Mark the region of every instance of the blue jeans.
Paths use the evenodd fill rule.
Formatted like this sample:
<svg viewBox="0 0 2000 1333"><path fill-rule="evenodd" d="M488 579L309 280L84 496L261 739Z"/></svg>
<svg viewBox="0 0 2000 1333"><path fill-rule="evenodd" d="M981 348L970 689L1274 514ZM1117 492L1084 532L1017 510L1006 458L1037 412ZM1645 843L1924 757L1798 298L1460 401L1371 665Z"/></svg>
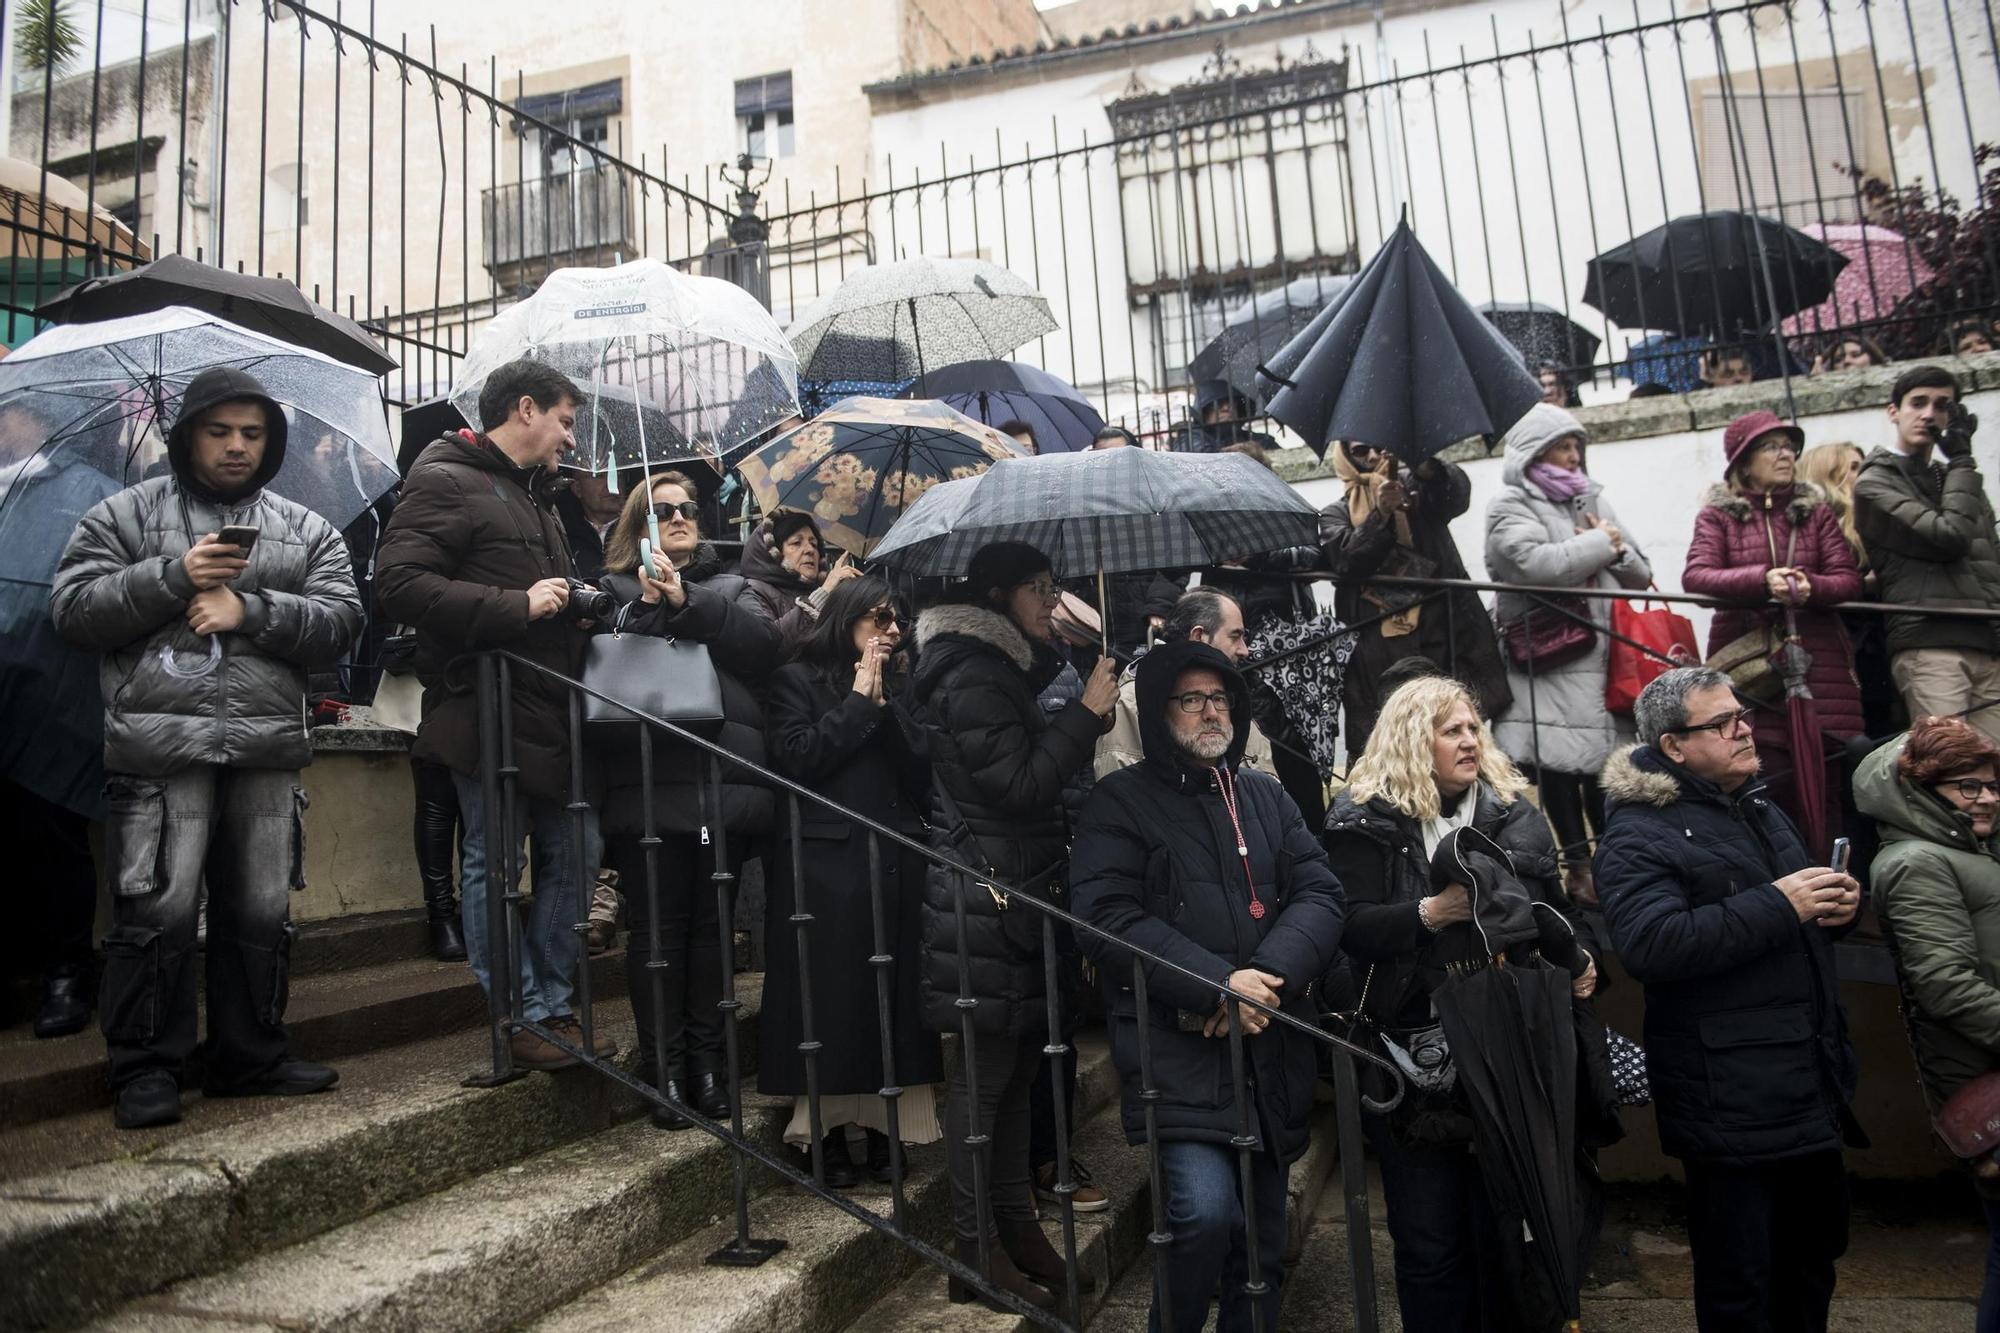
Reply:
<svg viewBox="0 0 2000 1333"><path fill-rule="evenodd" d="M577 931L579 892L571 815L562 802L524 798L517 800L517 816L531 845L533 895L521 928L519 964L523 1019L534 1022L569 1015L582 951ZM493 995L493 960L489 957L487 936L488 854L486 811L479 781L453 772L463 826L460 878L461 908L469 966L486 994ZM584 873L593 874L601 857L602 845L594 809L585 813Z"/></svg>
<svg viewBox="0 0 2000 1333"><path fill-rule="evenodd" d="M1217 1333L1248 1333L1253 1329L1250 1300L1243 1289L1248 1279L1247 1233L1237 1150L1224 1144L1176 1139L1158 1145L1166 1202L1172 1327L1162 1325L1157 1288L1149 1322L1150 1333L1201 1333L1211 1303L1221 1291ZM1277 1333L1286 1238L1287 1171L1268 1154L1259 1150L1252 1157L1252 1185L1260 1274L1267 1289L1260 1306L1262 1333Z"/></svg>
<svg viewBox="0 0 2000 1333"><path fill-rule="evenodd" d="M1388 1226L1393 1243L1398 1301L1404 1328L1425 1333L1487 1333L1512 1326L1514 1319L1505 1309L1498 1269L1496 1227L1476 1157L1465 1147L1412 1147L1399 1144L1383 1116L1364 1116L1364 1128L1379 1165Z"/></svg>

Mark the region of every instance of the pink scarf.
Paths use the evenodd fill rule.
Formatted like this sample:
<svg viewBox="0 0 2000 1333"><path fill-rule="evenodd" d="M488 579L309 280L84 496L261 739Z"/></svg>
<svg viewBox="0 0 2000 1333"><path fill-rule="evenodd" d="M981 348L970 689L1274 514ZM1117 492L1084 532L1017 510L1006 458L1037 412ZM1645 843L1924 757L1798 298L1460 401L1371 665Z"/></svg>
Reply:
<svg viewBox="0 0 2000 1333"><path fill-rule="evenodd" d="M1583 494L1589 489L1590 480L1582 470L1560 468L1545 462L1536 461L1527 468L1526 475L1553 503L1562 504Z"/></svg>

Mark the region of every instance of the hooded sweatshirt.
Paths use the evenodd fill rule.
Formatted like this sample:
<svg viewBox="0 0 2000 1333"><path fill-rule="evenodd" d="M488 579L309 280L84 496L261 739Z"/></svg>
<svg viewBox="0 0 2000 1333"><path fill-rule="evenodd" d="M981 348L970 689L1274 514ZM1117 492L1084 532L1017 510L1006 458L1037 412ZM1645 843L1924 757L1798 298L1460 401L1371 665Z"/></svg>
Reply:
<svg viewBox="0 0 2000 1333"><path fill-rule="evenodd" d="M346 547L330 524L316 513L263 488L283 470L287 439L284 412L251 375L231 367L206 370L189 384L168 441L169 472L112 495L89 511L63 551L49 603L57 630L72 646L101 653L100 686L105 703L106 773L163 777L199 763L286 770L311 762L304 708L307 674L335 663L360 629L361 608ZM186 623L187 604L198 594L182 560L199 537L232 525L258 528L246 569L227 585L243 602L243 619L236 631L197 637ZM264 406L267 430L263 459L247 482L227 494L205 484L192 471L193 428L207 409L238 399Z"/></svg>

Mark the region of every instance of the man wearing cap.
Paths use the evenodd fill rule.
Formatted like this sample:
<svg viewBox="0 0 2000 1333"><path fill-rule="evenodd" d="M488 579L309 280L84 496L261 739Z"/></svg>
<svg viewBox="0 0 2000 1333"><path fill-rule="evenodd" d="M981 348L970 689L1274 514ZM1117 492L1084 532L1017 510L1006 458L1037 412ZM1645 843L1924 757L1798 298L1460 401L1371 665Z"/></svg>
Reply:
<svg viewBox="0 0 2000 1333"><path fill-rule="evenodd" d="M219 367L191 381L167 443L169 472L112 495L89 510L63 551L50 598L57 633L77 648L102 654L98 678L105 705L106 866L113 896L100 1003L119 1127L139 1128L178 1120L181 1071L197 1040L196 982L205 975L208 1023L203 1090L207 1096L298 1095L333 1087L335 1071L292 1056L283 1022L289 953L288 893L304 887L304 793L298 771L312 759L304 712L307 673L336 663L363 619L346 546L324 517L264 489L286 460L287 424L283 409L244 371ZM205 881L209 904L206 966L196 955L196 907Z"/></svg>
<svg viewBox="0 0 2000 1333"><path fill-rule="evenodd" d="M1920 606L2000 609L2000 546L1996 546L1994 512L1970 448L1979 422L1959 404L1957 378L1940 366L1913 367L1894 383L1888 414L1897 434L1893 447L1875 449L1864 462L1854 490L1854 518L1870 564L1880 579L1878 596L1882 602ZM2000 736L2000 621L1900 613L1889 618L1888 635L1892 674L1913 718L1959 714L1991 739Z"/></svg>

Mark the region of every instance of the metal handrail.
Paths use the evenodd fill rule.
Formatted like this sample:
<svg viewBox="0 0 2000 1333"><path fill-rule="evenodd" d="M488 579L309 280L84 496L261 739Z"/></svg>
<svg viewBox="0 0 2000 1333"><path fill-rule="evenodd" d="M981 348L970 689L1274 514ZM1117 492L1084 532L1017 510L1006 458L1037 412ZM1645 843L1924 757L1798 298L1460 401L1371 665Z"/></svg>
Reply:
<svg viewBox="0 0 2000 1333"><path fill-rule="evenodd" d="M583 697L623 708L637 723L641 780L651 792L655 732L696 752L704 817L712 813L720 948L726 961L731 951L733 882L720 807L724 762L785 796L792 808L795 913L802 984L810 976L811 922L803 863L798 856L799 801L806 799L868 833L878 1009L886 1100L892 1129L901 1088L895 1085L887 968L895 964L885 937L880 857L884 840L953 875L959 956L961 1038L971 1058L973 1023L964 927L967 887L988 886L1041 915L1049 1034L1043 1053L1056 1069L1070 1048L1063 1039L1054 929L1058 921L1131 956L1140 1032L1140 1100L1147 1129L1154 1217L1151 1233L1158 1299L1168 1299L1167 1230L1147 1026L1147 967L1164 970L1214 989L1225 1014L1240 1003L1321 1043L1331 1056L1348 1225L1365 1234L1369 1225L1359 1117L1362 1106L1383 1113L1401 1101L1403 1076L1390 1060L1311 1023L1247 998L910 836L727 750L715 742L511 651L496 648L478 656L482 795L488 809L488 863L505 891L487 893L487 952L509 975L489 993L493 1073L472 1081L493 1084L515 1077L507 1036L530 1030L595 1070L728 1144L733 1153L736 1236L708 1261L733 1266L757 1265L784 1247L784 1241L751 1237L747 1164L751 1159L923 1257L927 1262L1041 1327L1070 1331L1082 1326L1072 1180L1060 1078L1055 1109L1056 1193L1062 1202L1067 1321L1012 1297L961 1262L905 1230L903 1145L890 1134L892 1212L884 1217L827 1189L819 1133L816 1043L811 1040L811 987L801 986L802 1038L812 1130L812 1175L804 1176L744 1136L732 968L722 967L730 1122L724 1126L595 1056L587 979L580 976L581 1038L575 1042L523 1016L518 980L521 833L510 818L517 804L512 728L512 670L518 666L564 688L568 702L577 881L586 883L582 832L590 807L582 798L584 765ZM1349 1247L1356 1327L1376 1328L1372 1254ZM640 802L650 930L658 931L660 892L651 796ZM1232 1087L1240 1108L1249 1106L1241 1024L1229 1022ZM1359 1058L1387 1075L1393 1096L1380 1104L1361 1095L1353 1063ZM1257 1265L1254 1209L1245 1213L1250 1263L1245 1287L1253 1297L1267 1289ZM1245 1122L1231 1141L1246 1172L1259 1141ZM973 1189L982 1216L988 1210L987 1184L974 1151ZM577 934L588 931L588 898L579 893ZM648 984L661 986L656 947ZM979 1259L988 1268L987 1240L982 1234ZM1262 1311L1252 1299L1253 1320L1262 1331ZM664 1081L663 1049L655 1059ZM981 1142L975 1125L967 1143Z"/></svg>

